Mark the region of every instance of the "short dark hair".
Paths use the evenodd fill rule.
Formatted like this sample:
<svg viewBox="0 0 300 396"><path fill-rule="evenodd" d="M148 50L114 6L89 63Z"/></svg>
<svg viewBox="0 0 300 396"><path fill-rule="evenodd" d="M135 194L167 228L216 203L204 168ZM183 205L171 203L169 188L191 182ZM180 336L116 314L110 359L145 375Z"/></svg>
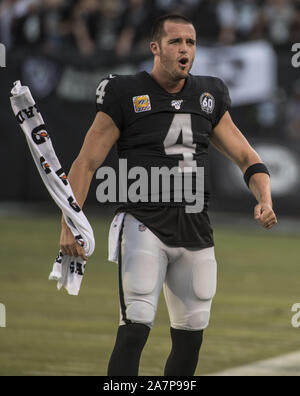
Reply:
<svg viewBox="0 0 300 396"><path fill-rule="evenodd" d="M179 14L168 14L158 17L154 22L152 30L151 40L154 41L160 42L162 37L166 34L164 28L164 23L167 21L189 24L193 24L193 22L187 17L183 15Z"/></svg>

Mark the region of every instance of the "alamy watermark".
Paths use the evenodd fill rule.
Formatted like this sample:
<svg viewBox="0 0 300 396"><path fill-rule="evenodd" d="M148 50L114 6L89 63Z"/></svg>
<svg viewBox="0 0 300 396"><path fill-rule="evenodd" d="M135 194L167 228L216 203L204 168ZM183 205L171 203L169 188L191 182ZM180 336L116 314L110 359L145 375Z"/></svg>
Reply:
<svg viewBox="0 0 300 396"><path fill-rule="evenodd" d="M104 180L98 186L96 192L96 197L99 203L103 203L107 202L114 203L150 203L184 203L186 213L201 213L204 207L204 167L174 167L170 169L167 167L151 167L150 171L143 167L132 167L128 173L127 159L119 159L119 164L118 181L115 169L108 167L103 167L99 168L96 174L96 179L100 179Z"/></svg>
<svg viewBox="0 0 300 396"><path fill-rule="evenodd" d="M291 310L292 312L296 312L292 317L291 323L294 328L299 328L300 326L300 303L296 303L292 306Z"/></svg>
<svg viewBox="0 0 300 396"><path fill-rule="evenodd" d="M0 67L6 67L6 48L4 44L0 43Z"/></svg>
<svg viewBox="0 0 300 396"><path fill-rule="evenodd" d="M300 43L294 43L291 50L292 52L296 52L295 53L292 57L291 62L293 67L298 68L296 67L300 67Z"/></svg>
<svg viewBox="0 0 300 396"><path fill-rule="evenodd" d="M6 327L6 309L4 304L0 303L0 327Z"/></svg>

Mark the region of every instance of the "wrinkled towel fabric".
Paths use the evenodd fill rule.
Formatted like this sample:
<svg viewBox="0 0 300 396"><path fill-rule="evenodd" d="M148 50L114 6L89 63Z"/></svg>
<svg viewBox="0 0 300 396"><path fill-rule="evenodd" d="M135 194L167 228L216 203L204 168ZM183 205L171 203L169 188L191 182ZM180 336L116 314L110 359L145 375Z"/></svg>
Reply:
<svg viewBox="0 0 300 396"><path fill-rule="evenodd" d="M65 220L71 231L79 244L83 246L87 257L91 256L95 247L95 242L92 228L83 212L76 201L70 185L57 157L42 117L37 107L28 87L21 85L20 81L16 81L11 92L12 95L10 99L13 111L25 135L30 150L35 163L45 185L54 201L62 211ZM57 287L59 290L63 287L67 290L70 295L78 295L80 288L85 268L86 263L83 259L64 255L59 251L48 279L57 281Z"/></svg>

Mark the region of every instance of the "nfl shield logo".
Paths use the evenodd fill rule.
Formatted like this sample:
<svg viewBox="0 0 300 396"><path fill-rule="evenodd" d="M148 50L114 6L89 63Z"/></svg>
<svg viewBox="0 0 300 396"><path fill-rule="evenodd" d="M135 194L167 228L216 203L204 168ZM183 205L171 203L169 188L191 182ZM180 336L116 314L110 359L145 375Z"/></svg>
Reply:
<svg viewBox="0 0 300 396"><path fill-rule="evenodd" d="M173 100L171 103L172 106L175 107L176 110L180 110L182 102L184 101L182 100Z"/></svg>

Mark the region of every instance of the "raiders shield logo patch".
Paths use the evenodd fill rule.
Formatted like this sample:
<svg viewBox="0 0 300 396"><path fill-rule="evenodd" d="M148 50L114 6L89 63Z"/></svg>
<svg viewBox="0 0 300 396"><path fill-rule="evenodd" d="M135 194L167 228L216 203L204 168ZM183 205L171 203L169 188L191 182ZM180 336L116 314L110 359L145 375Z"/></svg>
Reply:
<svg viewBox="0 0 300 396"><path fill-rule="evenodd" d="M215 100L213 96L210 93L206 92L200 96L200 101L201 109L208 114L211 114L213 111L215 107Z"/></svg>
<svg viewBox="0 0 300 396"><path fill-rule="evenodd" d="M149 95L141 95L143 96L139 96L133 97L133 101L134 109L135 113L138 113L147 111L151 111L151 105Z"/></svg>

